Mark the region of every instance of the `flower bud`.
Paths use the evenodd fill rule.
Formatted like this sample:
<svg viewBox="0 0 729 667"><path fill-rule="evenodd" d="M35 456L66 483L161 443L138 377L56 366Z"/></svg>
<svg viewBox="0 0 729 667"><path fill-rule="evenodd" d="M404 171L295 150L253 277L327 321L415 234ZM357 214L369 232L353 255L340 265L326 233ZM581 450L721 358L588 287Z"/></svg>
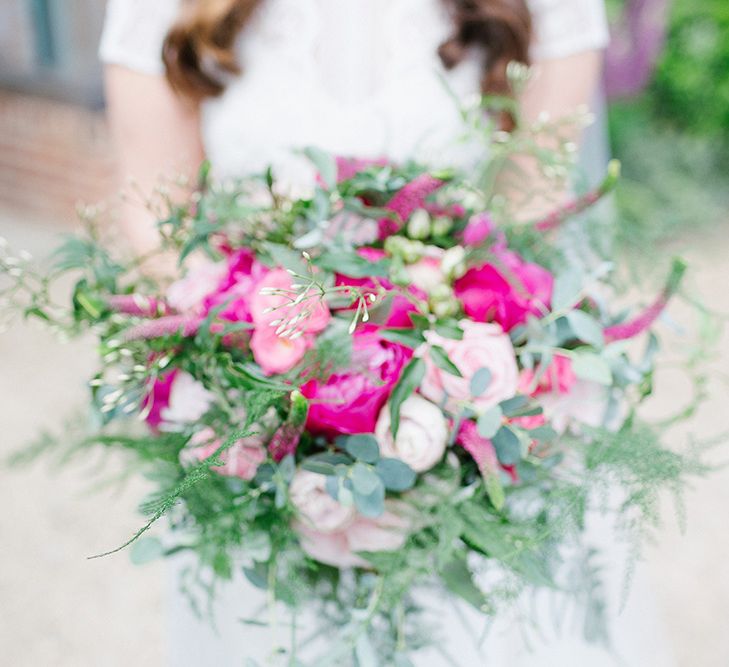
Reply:
<svg viewBox="0 0 729 667"><path fill-rule="evenodd" d="M404 261L410 264L417 262L425 255L425 246L422 242L413 240L407 241L406 242L401 253Z"/></svg>
<svg viewBox="0 0 729 667"><path fill-rule="evenodd" d="M465 250L462 246L454 246L446 251L441 262L441 268L444 275L450 280L455 280L463 276L466 273Z"/></svg>
<svg viewBox="0 0 729 667"><path fill-rule="evenodd" d="M429 299L429 304L431 311L436 317L441 318L456 315L459 309L459 305L452 289L448 285L442 284L437 286L431 291Z"/></svg>
<svg viewBox="0 0 729 667"><path fill-rule="evenodd" d="M431 219L429 213L424 209L420 208L415 210L411 216L407 226L407 233L410 238L420 240L426 239L430 235L431 223Z"/></svg>
<svg viewBox="0 0 729 667"><path fill-rule="evenodd" d="M432 236L443 236L447 234L452 229L453 225L452 219L446 216L439 216L433 220L431 230Z"/></svg>

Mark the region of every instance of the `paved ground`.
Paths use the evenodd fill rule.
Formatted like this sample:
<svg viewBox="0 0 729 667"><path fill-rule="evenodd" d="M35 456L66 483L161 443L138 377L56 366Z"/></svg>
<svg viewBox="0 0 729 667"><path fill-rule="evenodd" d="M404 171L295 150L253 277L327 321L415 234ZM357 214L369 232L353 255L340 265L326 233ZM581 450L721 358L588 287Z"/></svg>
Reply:
<svg viewBox="0 0 729 667"><path fill-rule="evenodd" d="M145 489L139 480L122 487L93 491L86 474L101 461L81 461L60 470L44 461L24 470L0 470L0 662L17 667L156 666L165 664L163 584L164 568L158 564L136 569L125 554L90 562L84 557L113 546L139 525L134 506ZM681 667L725 667L729 662L729 534L726 517L729 504L729 473L723 472L697 484L687 498L688 531L682 537L667 507L669 520L647 557L658 600ZM20 447L44 427L59 427L63 415L84 399L83 379L93 366L91 349L82 343L62 346L45 332L24 325L0 336L0 404L2 431L0 457ZM729 242L724 231L703 239L693 252L696 290L711 306L729 313ZM687 432L708 436L729 429L727 378L729 374L729 335L723 338L724 357L715 364L716 377L710 384L711 396L690 428L674 435L678 444ZM47 227L14 221L11 216L0 214L0 235L38 255L53 244L53 232ZM660 392L648 406L651 414L660 415L687 394L680 374L666 369L659 379ZM672 314L684 327L691 328L696 320L686 308L674 307ZM105 463L110 476L121 467L119 460ZM683 345L682 338L672 335L672 347Z"/></svg>

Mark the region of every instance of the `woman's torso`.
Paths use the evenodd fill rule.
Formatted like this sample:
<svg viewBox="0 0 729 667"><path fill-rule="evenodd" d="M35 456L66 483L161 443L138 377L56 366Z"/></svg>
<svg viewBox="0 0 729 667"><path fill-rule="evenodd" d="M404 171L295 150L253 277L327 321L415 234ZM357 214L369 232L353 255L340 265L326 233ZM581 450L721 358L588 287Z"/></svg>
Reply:
<svg viewBox="0 0 729 667"><path fill-rule="evenodd" d="M313 145L338 154L364 157L415 158L442 163L467 161L474 149L455 141L464 132L458 104L468 103L479 95L483 56L476 50L454 69L446 71L437 54L438 47L454 29L444 0L266 0L240 35L238 46L243 75L231 79L222 97L204 102L201 126L206 152L219 176L236 176L274 163L283 179L300 180L304 161L292 155L292 149ZM101 51L102 59L150 73L163 73L160 54L162 39L177 15L181 0L111 0ZM587 48L600 48L607 38L602 0L531 0L536 36L534 52L537 57L556 57Z"/></svg>

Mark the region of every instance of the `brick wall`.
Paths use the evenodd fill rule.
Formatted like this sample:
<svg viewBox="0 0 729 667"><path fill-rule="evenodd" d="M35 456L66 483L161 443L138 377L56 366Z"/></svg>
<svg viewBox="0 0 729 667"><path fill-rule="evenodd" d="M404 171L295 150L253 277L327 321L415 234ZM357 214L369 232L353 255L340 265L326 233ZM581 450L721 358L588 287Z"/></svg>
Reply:
<svg viewBox="0 0 729 667"><path fill-rule="evenodd" d="M95 203L109 197L114 191L114 168L107 128L102 113L55 101L7 92L0 92L0 203L4 208L67 224L72 223L78 203Z"/></svg>

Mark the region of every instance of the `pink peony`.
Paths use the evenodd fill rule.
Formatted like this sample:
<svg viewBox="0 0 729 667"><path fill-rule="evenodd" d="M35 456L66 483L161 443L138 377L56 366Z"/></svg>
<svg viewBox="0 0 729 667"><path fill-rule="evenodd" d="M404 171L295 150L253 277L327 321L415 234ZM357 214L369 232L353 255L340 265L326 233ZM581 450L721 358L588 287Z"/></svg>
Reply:
<svg viewBox="0 0 729 667"><path fill-rule="evenodd" d="M444 402L447 410L456 415L460 410L459 402L469 402L478 409L485 410L516 394L518 383L518 371L514 350L510 339L498 325L462 320L460 324L465 333L462 340L448 339L430 331L426 335L429 344L439 345L446 351L450 360L460 371L463 377L458 377L439 368L432 360L427 351L427 344L422 350L426 365L426 373L420 389L421 393L430 400L439 405ZM474 375L482 368L488 369L491 375L491 380L485 392L477 397L472 397L470 385Z"/></svg>
<svg viewBox="0 0 729 667"><path fill-rule="evenodd" d="M369 563L356 552L396 551L403 546L407 538L410 525L408 521L394 511L394 506L391 502L388 508L382 516L373 519L357 516L350 524L336 532L321 532L299 521L294 522L294 528L299 535L302 548L311 558L338 568L357 567L369 567Z"/></svg>
<svg viewBox="0 0 729 667"><path fill-rule="evenodd" d="M268 269L257 261L252 250L245 248L234 252L228 257L227 270L217 287L204 301L204 314L208 314L211 310L223 306L218 315L219 319L235 322L252 322L250 303L254 287L267 273Z"/></svg>
<svg viewBox="0 0 729 667"><path fill-rule="evenodd" d="M266 375L270 375L286 373L295 367L303 358L311 343L311 337L307 336L289 337L284 338L278 335L275 328L268 324L264 324L255 330L250 341L250 348L256 361Z"/></svg>
<svg viewBox="0 0 729 667"><path fill-rule="evenodd" d="M368 325L354 333L351 366L347 369L337 371L325 382L313 379L302 386L301 393L311 401L307 420L307 428L315 433L321 433L330 435L342 433L370 433L374 431L379 412L400 376L404 365L412 355L412 351L401 345L382 339L374 325Z"/></svg>
<svg viewBox="0 0 729 667"><path fill-rule="evenodd" d="M221 453L220 457L224 464L211 469L221 475L249 480L253 479L260 464L266 460L266 450L261 436L256 434L239 440L230 447ZM213 428L205 428L193 435L188 444L180 453L180 460L183 466L200 462L213 455L223 443L222 439L217 438Z"/></svg>
<svg viewBox="0 0 729 667"><path fill-rule="evenodd" d="M487 263L479 267L472 268L454 284L456 297L463 303L464 311L469 317L482 322L498 322L506 332L525 322L529 314L540 316L547 312L551 299L553 284L553 276L545 269L535 264L526 262L516 253L502 249L495 249L497 260L494 264Z"/></svg>
<svg viewBox="0 0 729 667"><path fill-rule="evenodd" d="M256 327L266 326L277 320L285 319L289 321L300 317L296 327L307 333L316 333L325 329L332 317L326 304L318 295L312 291L299 303L293 305L296 295L292 292L293 278L285 269L275 269L266 274L253 288L250 304L252 318ZM280 290L280 294L270 294L265 291L273 289ZM288 289L290 296L285 295Z"/></svg>
<svg viewBox="0 0 729 667"><path fill-rule="evenodd" d="M382 456L401 460L416 472L425 472L441 461L445 453L448 437L448 425L440 408L418 395L413 395L404 401L400 408L400 424L396 439L392 438L390 411L386 404L381 411L375 431Z"/></svg>

